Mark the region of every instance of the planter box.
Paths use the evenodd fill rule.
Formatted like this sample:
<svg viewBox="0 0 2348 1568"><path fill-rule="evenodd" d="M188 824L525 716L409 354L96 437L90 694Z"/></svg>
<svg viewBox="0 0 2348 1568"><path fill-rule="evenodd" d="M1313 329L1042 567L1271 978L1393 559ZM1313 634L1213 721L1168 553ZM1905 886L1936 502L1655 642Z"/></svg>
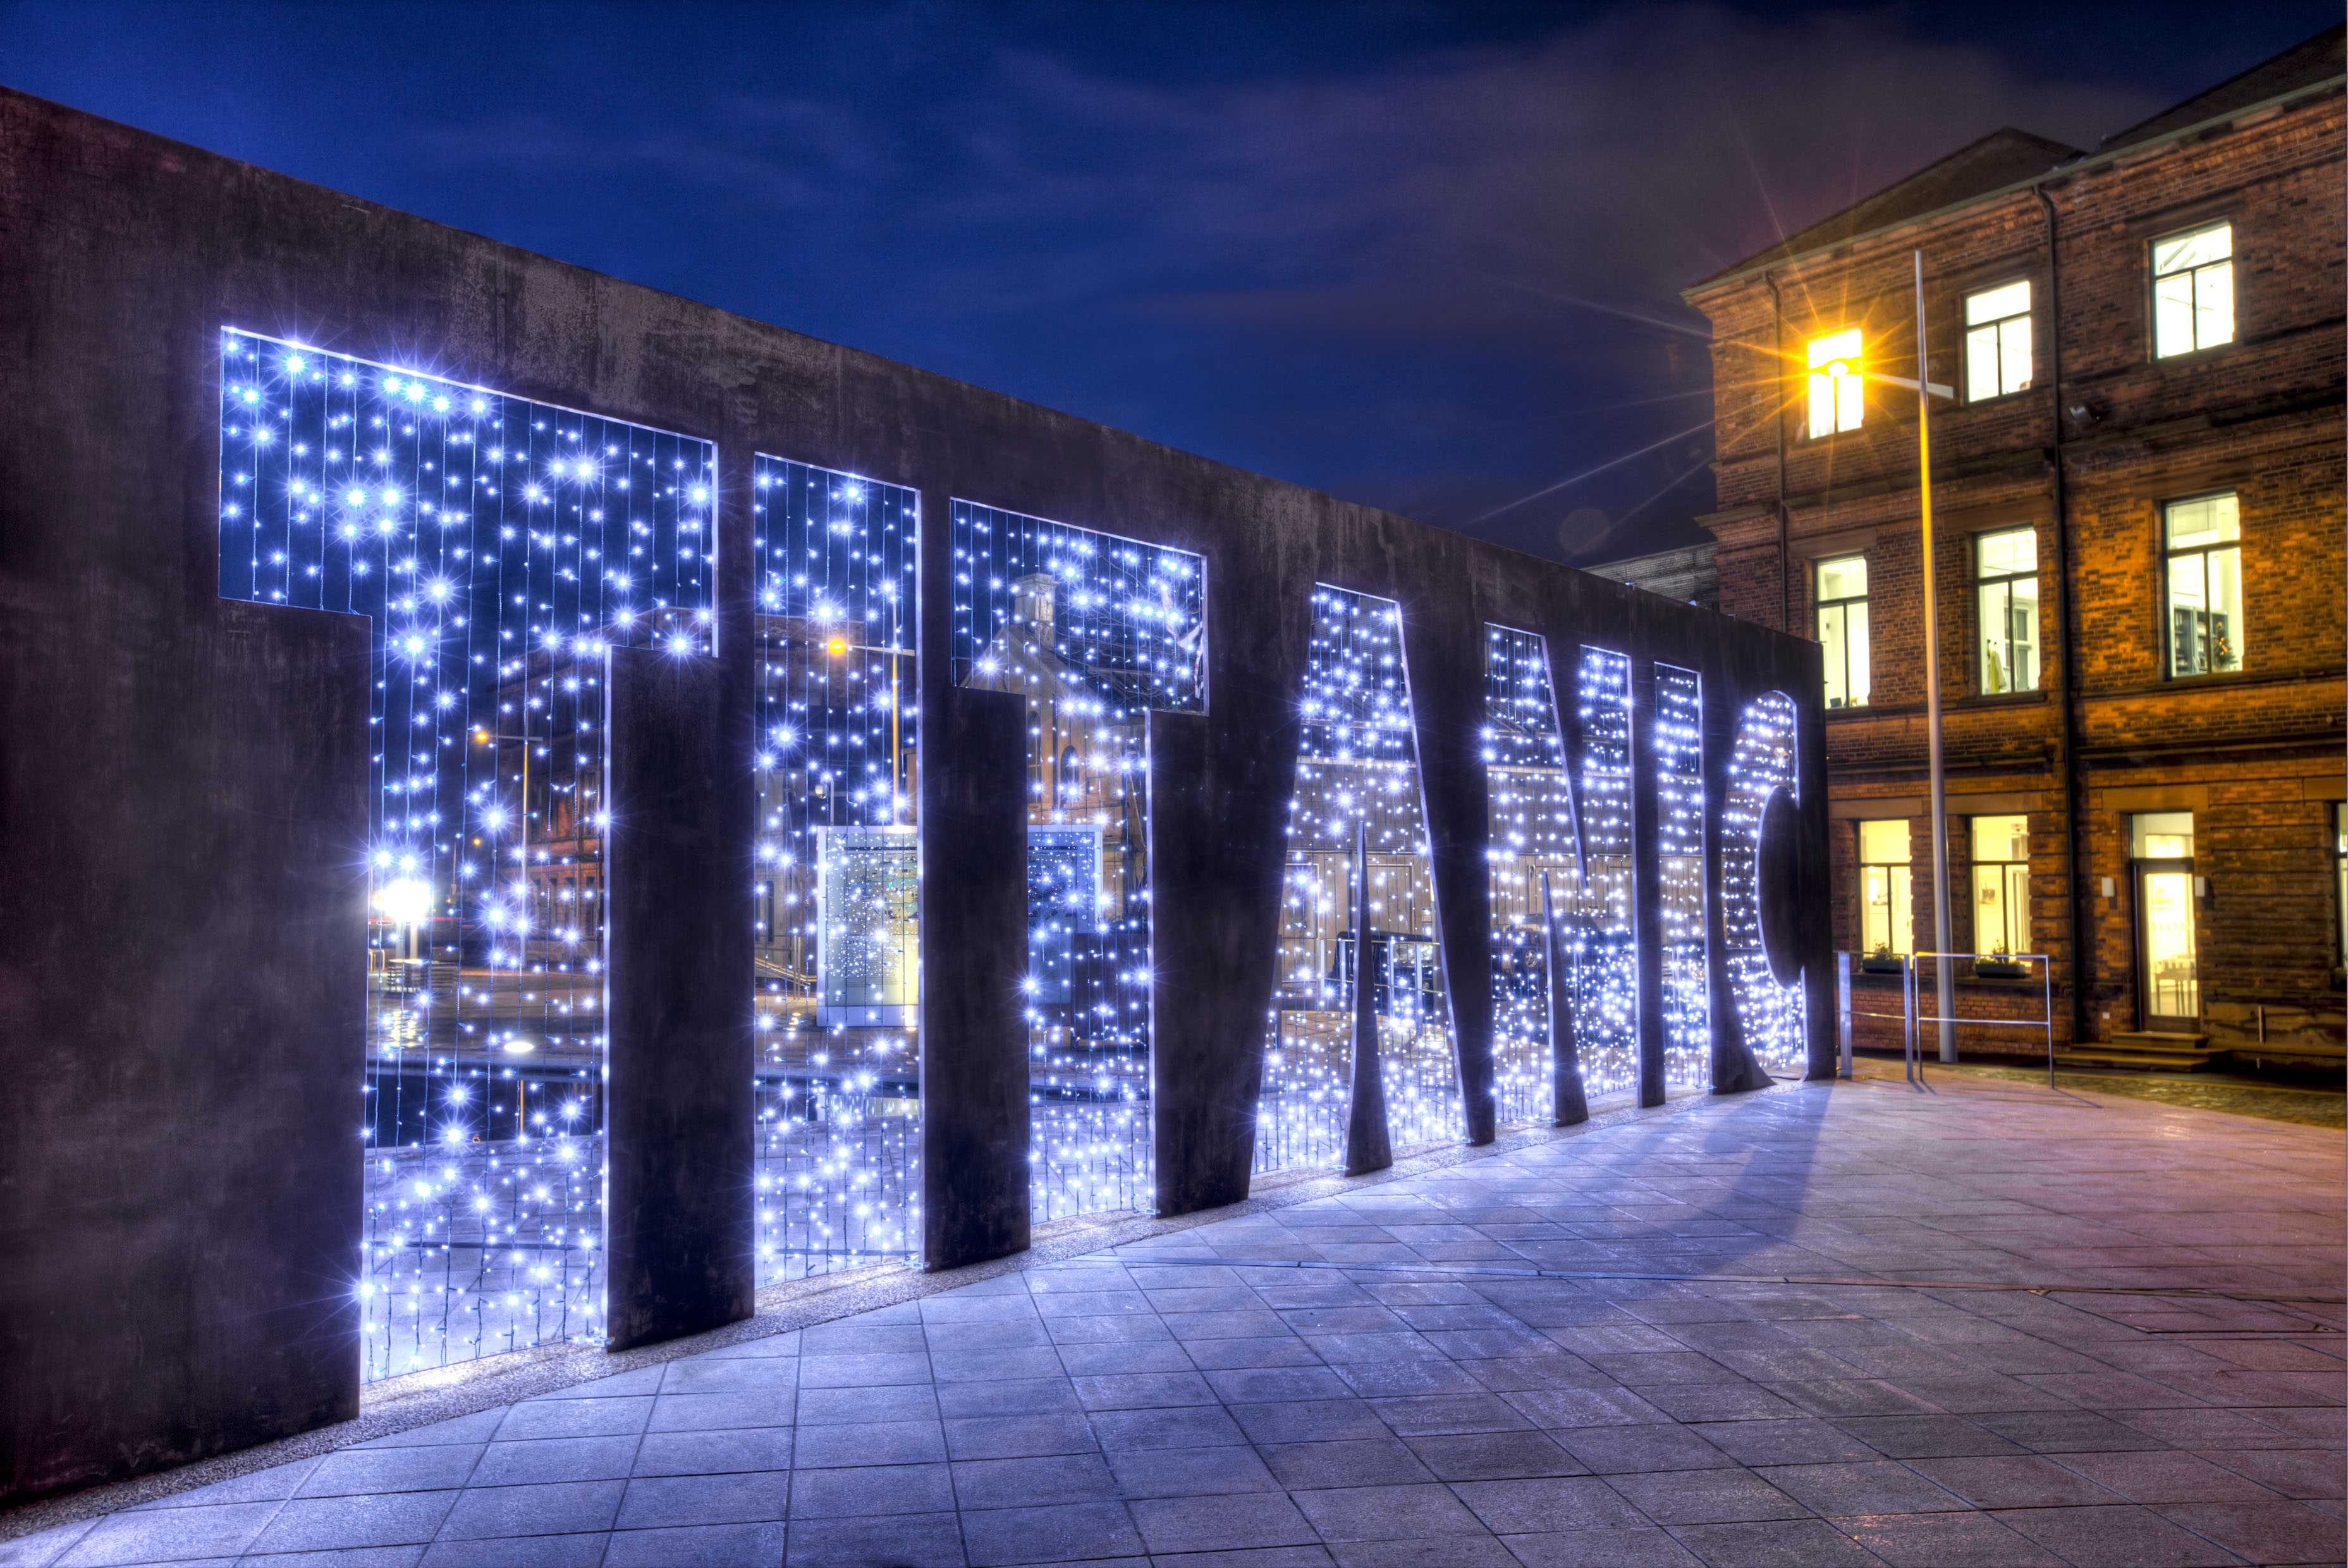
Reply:
<svg viewBox="0 0 2348 1568"><path fill-rule="evenodd" d="M2003 960L1983 959L1974 963L1973 973L1977 977L1987 978L2021 979L2029 978L2030 969L2027 965Z"/></svg>
<svg viewBox="0 0 2348 1568"><path fill-rule="evenodd" d="M1900 959L1885 959L1865 958L1860 961L1859 969L1863 974L1899 975L1904 972L1906 963Z"/></svg>

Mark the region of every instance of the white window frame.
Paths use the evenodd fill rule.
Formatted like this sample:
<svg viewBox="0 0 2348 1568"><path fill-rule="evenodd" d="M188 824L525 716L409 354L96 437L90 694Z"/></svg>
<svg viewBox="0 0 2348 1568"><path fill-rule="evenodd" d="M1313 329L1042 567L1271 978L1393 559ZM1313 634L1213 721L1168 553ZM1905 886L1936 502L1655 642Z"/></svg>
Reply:
<svg viewBox="0 0 2348 1568"><path fill-rule="evenodd" d="M2248 591L2242 580L2240 508L2239 491L2221 490L2166 500L2160 506L2159 605L2163 676L2173 679L2220 674L2239 674L2249 667L2246 661ZM2197 629L2195 668L2179 668L2173 584L2176 562L2198 557L2202 584L2202 614L2215 614L2211 570L2218 558L2230 555L2234 581L2240 593L2234 624L2229 627L2230 653L2228 664L2219 665L2214 656L2204 662L2197 654L2208 641L2207 624ZM2235 500L2234 537L2180 547L2172 543L2175 513L2178 509L2230 497Z"/></svg>
<svg viewBox="0 0 2348 1568"><path fill-rule="evenodd" d="M2169 359L2235 342L2237 314L2233 284L2236 254L2230 220L2217 220L2155 239L2148 249L2151 336L2155 359ZM2162 269L2164 248L2183 246L2223 231L2224 255ZM2181 320L2185 324L2180 336L2173 337L2168 324Z"/></svg>
<svg viewBox="0 0 2348 1568"><path fill-rule="evenodd" d="M2028 583L2035 589L2039 579L2035 551L2036 539L2034 524L1975 535L1972 551L1979 655L1976 675L1982 695L2003 695L2037 690L2044 675L2044 617L2035 596L2032 598L2034 637L2029 645L2033 661L2027 684L2014 678L2011 611L2014 584ZM2034 562L2027 571L1993 571L1983 564L1983 549L1992 542L2018 535L2031 538ZM2002 655L2004 684L2001 690L1993 692L1990 671L1993 655ZM1990 613L1993 598L2002 610L1994 623Z"/></svg>
<svg viewBox="0 0 2348 1568"><path fill-rule="evenodd" d="M2034 384L2034 356L2031 284L2025 277L1967 294L1964 300L1966 396L1968 404L1985 402L2029 389ZM2018 287L2021 292L2019 307L1993 315L1981 313L1997 308L1996 297ZM2019 376L2012 375L2018 358Z"/></svg>
<svg viewBox="0 0 2348 1568"><path fill-rule="evenodd" d="M1856 562L1864 574L1869 565L1863 552L1821 559L1812 563L1814 629L1829 664L1838 662L1846 700L1830 707L1853 708L1867 707L1871 699L1871 628L1869 610L1871 584L1859 594L1828 599L1820 592L1826 570ZM1852 655L1851 614L1858 614L1859 654L1855 673ZM1829 641L1828 622L1832 612L1838 612L1838 640Z"/></svg>
<svg viewBox="0 0 2348 1568"><path fill-rule="evenodd" d="M1968 836L1972 858L1973 944L1980 952L2030 953L2028 819L2026 812L1970 818ZM2013 859L2011 840L2003 855L1982 855L1982 824L2017 819L2023 821L2024 857ZM1995 934L1981 929L1982 893L1992 888L2005 930Z"/></svg>

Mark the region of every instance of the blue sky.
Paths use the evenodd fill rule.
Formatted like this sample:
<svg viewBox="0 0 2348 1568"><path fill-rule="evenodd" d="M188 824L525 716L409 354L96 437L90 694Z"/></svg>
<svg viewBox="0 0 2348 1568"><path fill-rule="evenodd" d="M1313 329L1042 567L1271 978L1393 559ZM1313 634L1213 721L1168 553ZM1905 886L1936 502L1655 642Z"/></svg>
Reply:
<svg viewBox="0 0 2348 1568"><path fill-rule="evenodd" d="M1890 5L1275 4L1243 5L0 5L0 83L605 272L1132 429L1176 446L1558 558L1593 561L1692 542L1711 499L1704 323L1677 300L1682 286L2003 123L2085 145L2335 22L2329 3Z"/></svg>

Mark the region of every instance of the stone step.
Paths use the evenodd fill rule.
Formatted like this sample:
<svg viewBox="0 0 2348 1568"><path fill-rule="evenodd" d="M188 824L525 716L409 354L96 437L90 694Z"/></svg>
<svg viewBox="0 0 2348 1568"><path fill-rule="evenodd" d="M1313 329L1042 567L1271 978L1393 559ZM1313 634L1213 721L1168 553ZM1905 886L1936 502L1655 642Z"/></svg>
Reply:
<svg viewBox="0 0 2348 1568"><path fill-rule="evenodd" d="M2197 1032L2122 1031L2114 1033L2107 1043L2115 1047L2131 1050L2161 1052L2206 1051L2209 1047L2209 1036Z"/></svg>
<svg viewBox="0 0 2348 1568"><path fill-rule="evenodd" d="M2227 1060L2230 1053L2224 1047L2210 1049L2207 1036L2135 1032L2115 1034L2108 1042L2084 1044L2056 1050L2057 1066L2121 1067L2149 1070L2194 1072Z"/></svg>

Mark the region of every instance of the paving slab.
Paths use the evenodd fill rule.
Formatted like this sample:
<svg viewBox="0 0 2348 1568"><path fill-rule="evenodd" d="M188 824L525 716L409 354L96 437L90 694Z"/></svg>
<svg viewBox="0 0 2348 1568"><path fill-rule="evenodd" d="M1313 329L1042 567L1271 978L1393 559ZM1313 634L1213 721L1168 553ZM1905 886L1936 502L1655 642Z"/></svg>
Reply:
<svg viewBox="0 0 2348 1568"><path fill-rule="evenodd" d="M1585 1130L1517 1135L1496 1151L980 1278L789 1333L736 1342L214 1481L159 1488L50 1530L0 1529L0 1568L188 1563L901 1564L1143 1563L1223 1568L1542 1568L1549 1564L2116 1564L2336 1563L2343 1559L2343 1149L2324 1129L1974 1075L1946 1075L1925 1092L1879 1078L1700 1100Z"/></svg>

